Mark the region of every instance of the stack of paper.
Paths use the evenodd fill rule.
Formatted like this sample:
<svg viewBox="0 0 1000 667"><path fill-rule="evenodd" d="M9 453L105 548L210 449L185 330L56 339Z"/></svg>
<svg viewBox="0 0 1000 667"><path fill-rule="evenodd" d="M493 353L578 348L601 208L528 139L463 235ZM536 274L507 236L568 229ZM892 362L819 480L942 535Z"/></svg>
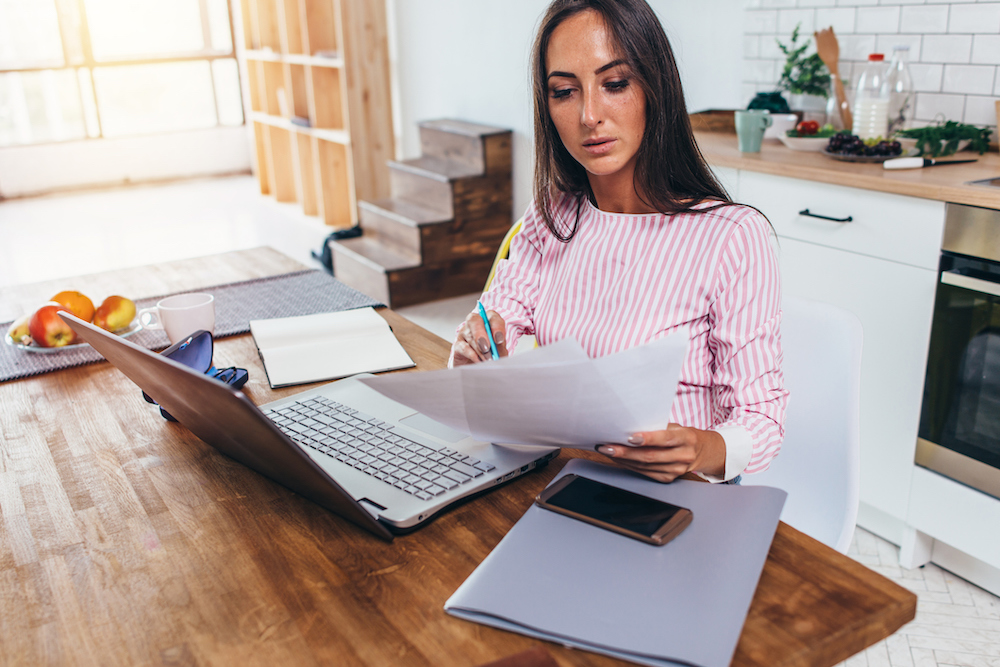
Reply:
<svg viewBox="0 0 1000 667"><path fill-rule="evenodd" d="M718 485L682 480L663 485L625 470L576 459L567 464L561 474L573 473L691 509L694 521L674 540L663 546L653 546L533 505L445 604L446 612L468 620L648 665L723 667L730 665L776 529L787 493L776 488Z"/></svg>
<svg viewBox="0 0 1000 667"><path fill-rule="evenodd" d="M690 341L682 334L677 334L598 359L590 359L575 340L569 339L516 356L453 369L364 379L365 383L385 395L459 431L488 442L586 448L602 443L625 443L629 435L637 431L663 429L667 425L681 367Z"/></svg>
<svg viewBox="0 0 1000 667"><path fill-rule="evenodd" d="M250 328L272 388L335 379L365 372L376 372L411 367L415 365L393 334L385 320L370 307L343 311L303 316L250 321Z"/></svg>

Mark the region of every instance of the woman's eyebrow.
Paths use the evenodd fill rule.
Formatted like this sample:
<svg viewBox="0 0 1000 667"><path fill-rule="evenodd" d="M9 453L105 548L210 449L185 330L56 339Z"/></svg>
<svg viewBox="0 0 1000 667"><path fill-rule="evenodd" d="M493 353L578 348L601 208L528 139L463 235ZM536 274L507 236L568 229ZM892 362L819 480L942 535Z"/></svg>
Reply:
<svg viewBox="0 0 1000 667"><path fill-rule="evenodd" d="M600 74L619 65L626 64L626 59L617 59L600 67L593 72L596 74ZM547 79L554 77L573 78L577 78L575 74L569 72L559 71L553 71L548 74Z"/></svg>

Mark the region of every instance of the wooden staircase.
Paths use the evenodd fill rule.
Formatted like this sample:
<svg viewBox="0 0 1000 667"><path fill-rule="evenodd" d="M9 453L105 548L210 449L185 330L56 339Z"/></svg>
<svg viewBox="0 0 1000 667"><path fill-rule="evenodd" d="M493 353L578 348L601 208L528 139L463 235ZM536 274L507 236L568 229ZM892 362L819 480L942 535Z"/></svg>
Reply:
<svg viewBox="0 0 1000 667"><path fill-rule="evenodd" d="M437 120L419 123L422 157L408 161L389 161L391 198L371 202L359 201L361 237L329 242L335 276L341 281L395 308L478 291L483 287L499 245L512 222L511 131L504 129L454 120Z"/></svg>

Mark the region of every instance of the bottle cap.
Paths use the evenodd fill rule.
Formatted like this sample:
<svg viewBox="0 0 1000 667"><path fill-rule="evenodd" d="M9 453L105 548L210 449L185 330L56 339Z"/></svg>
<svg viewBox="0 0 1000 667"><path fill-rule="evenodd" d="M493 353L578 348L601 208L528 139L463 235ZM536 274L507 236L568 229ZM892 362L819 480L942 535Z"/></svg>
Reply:
<svg viewBox="0 0 1000 667"><path fill-rule="evenodd" d="M868 56L868 60L871 61L883 61L884 59L884 54L880 53L873 53Z"/></svg>

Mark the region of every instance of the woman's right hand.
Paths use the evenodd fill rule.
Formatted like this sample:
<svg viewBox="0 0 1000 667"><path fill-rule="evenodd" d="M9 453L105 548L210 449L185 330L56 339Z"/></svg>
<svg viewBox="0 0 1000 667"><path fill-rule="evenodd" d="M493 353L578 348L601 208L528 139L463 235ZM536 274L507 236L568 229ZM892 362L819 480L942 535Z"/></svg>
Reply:
<svg viewBox="0 0 1000 667"><path fill-rule="evenodd" d="M453 367L485 361L492 358L490 344L486 329L477 309L470 313L460 327L452 347L452 363ZM505 330L506 326L504 320L495 311L489 310L487 314L494 337L495 344L500 357L507 357Z"/></svg>

